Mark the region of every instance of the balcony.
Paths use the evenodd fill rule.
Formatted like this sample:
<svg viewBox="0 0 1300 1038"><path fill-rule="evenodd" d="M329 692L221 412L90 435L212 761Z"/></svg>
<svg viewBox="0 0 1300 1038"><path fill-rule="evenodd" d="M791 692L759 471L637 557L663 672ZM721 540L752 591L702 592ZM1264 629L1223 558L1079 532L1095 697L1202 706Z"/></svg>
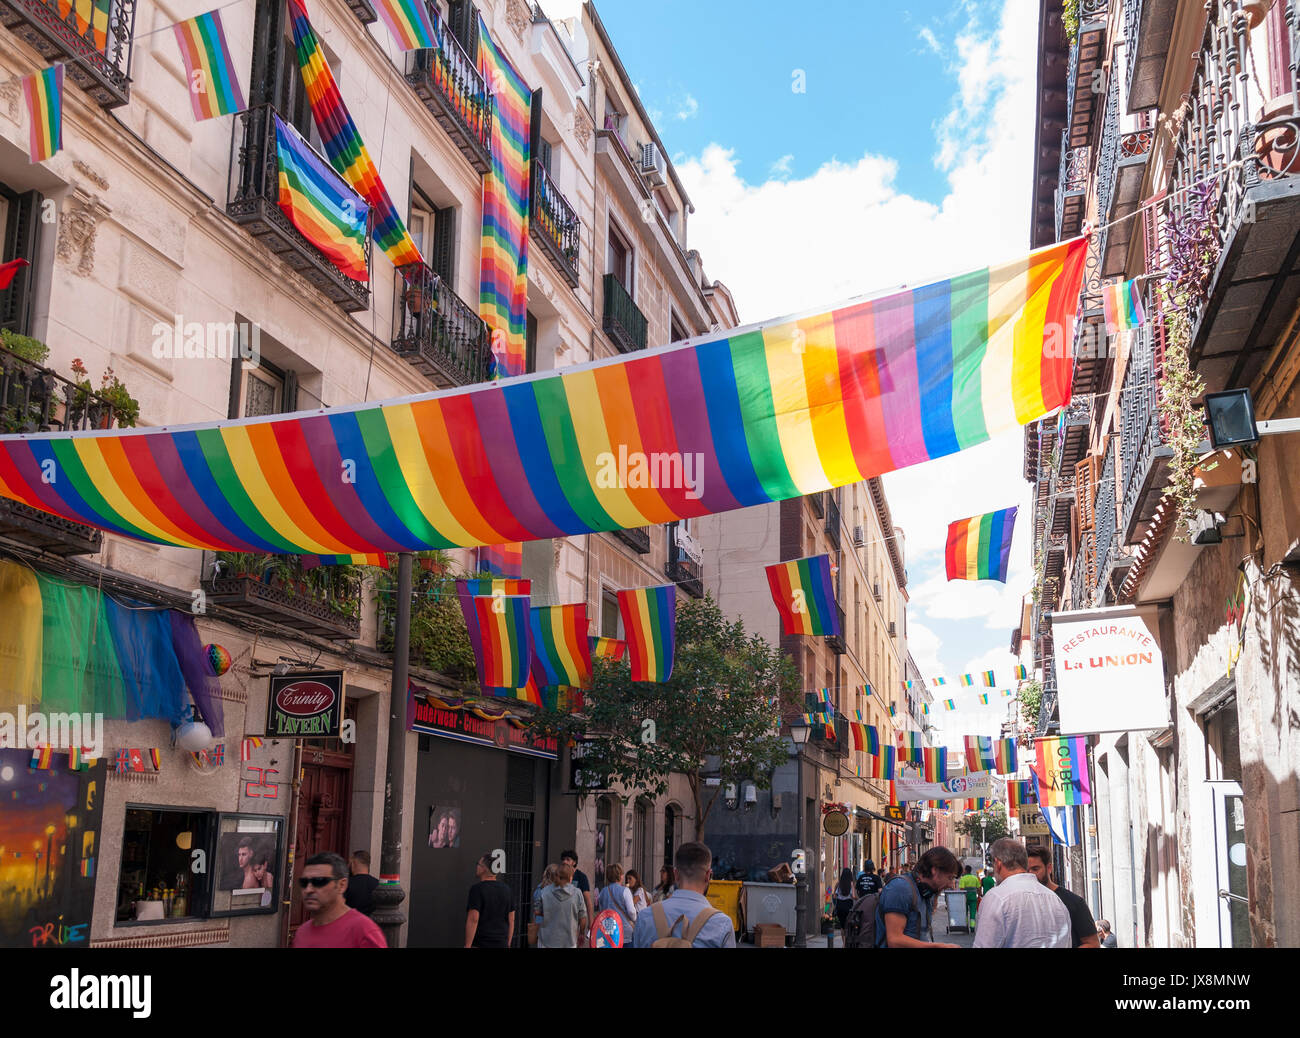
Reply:
<svg viewBox="0 0 1300 1038"><path fill-rule="evenodd" d="M1099 224L1104 228L1100 272L1103 277L1122 273L1125 269L1129 245L1135 235L1141 234L1141 221L1125 219L1137 210L1147 160L1154 136L1154 112L1143 111L1130 121L1126 133L1120 110L1120 78L1112 74L1107 90L1097 170L1097 207Z"/></svg>
<svg viewBox="0 0 1300 1038"><path fill-rule="evenodd" d="M850 738L848 730L848 718L837 710L833 715L832 729L834 734L834 738L828 738L826 724L816 724L812 726L812 742L822 747L826 752L835 757L848 758L850 747Z"/></svg>
<svg viewBox="0 0 1300 1038"><path fill-rule="evenodd" d="M841 515L839 505L833 493L829 491L826 496L826 513L824 527L829 542L838 550L841 546Z"/></svg>
<svg viewBox="0 0 1300 1038"><path fill-rule="evenodd" d="M298 557L217 552L218 576L201 582L208 601L251 616L280 623L301 633L333 640L354 640L360 635L361 584L349 566L323 566L304 572Z"/></svg>
<svg viewBox="0 0 1300 1038"><path fill-rule="evenodd" d="M624 353L646 349L648 321L615 275L606 273L604 280L603 329L619 350Z"/></svg>
<svg viewBox="0 0 1300 1038"><path fill-rule="evenodd" d="M825 640L828 647L837 655L844 655L847 651L845 636L846 627L845 622L846 618L844 609L837 604L836 609L840 634L826 636Z"/></svg>
<svg viewBox="0 0 1300 1038"><path fill-rule="evenodd" d="M0 22L18 38L36 50L46 64L64 63L66 78L77 84L98 104L108 110L128 103L136 0L102 0L108 11L108 25L97 27L81 13L93 5L87 0L75 4L68 0L5 0L0 5Z"/></svg>
<svg viewBox="0 0 1300 1038"><path fill-rule="evenodd" d="M825 492L820 492L814 494L808 495L806 499L814 516L819 519L823 519L825 514L825 500L827 496Z"/></svg>
<svg viewBox="0 0 1300 1038"><path fill-rule="evenodd" d="M1127 64L1125 69L1127 110L1131 112L1156 105L1164 76L1178 0L1124 0L1123 21L1123 38L1128 44Z"/></svg>
<svg viewBox="0 0 1300 1038"><path fill-rule="evenodd" d="M362 24L371 24L377 21L377 13L369 0L346 0L348 6Z"/></svg>
<svg viewBox="0 0 1300 1038"><path fill-rule="evenodd" d="M1120 535L1117 516L1116 485L1116 463L1114 441L1110 440L1103 457L1100 478L1098 482L1094 516L1095 528L1095 577L1096 599L1099 603L1114 604L1116 595L1133 560Z"/></svg>
<svg viewBox="0 0 1300 1038"><path fill-rule="evenodd" d="M489 374L490 349L486 326L473 309L456 295L436 273L425 264L413 264L400 268L395 283L396 298L394 309L396 324L391 345L394 352L403 357L424 375L440 385L466 385L486 381Z"/></svg>
<svg viewBox="0 0 1300 1038"><path fill-rule="evenodd" d="M1091 149L1086 146L1072 149L1068 147L1069 130L1062 130L1062 143L1059 184L1056 193L1056 240L1064 240L1074 237L1080 232L1085 210L1089 174Z"/></svg>
<svg viewBox="0 0 1300 1038"><path fill-rule="evenodd" d="M475 64L466 54L454 36L444 28L442 48L417 49L406 52L405 78L439 124L478 173L485 174L491 169L492 110L484 82Z"/></svg>
<svg viewBox="0 0 1300 1038"><path fill-rule="evenodd" d="M1071 587L1071 608L1076 609L1089 608L1092 604L1092 590L1095 584L1094 570L1096 561L1095 534L1089 531L1081 534L1078 549L1072 562Z"/></svg>
<svg viewBox="0 0 1300 1038"><path fill-rule="evenodd" d="M1156 323L1162 321L1161 315L1157 314L1140 329L1123 381L1120 398L1121 424L1121 475L1123 494L1119 533L1122 544L1131 544L1141 540L1147 524L1153 519L1167 481L1172 449L1166 445L1166 426L1159 413L1159 381L1163 374L1162 358L1157 351ZM1106 545L1098 541L1099 559Z"/></svg>
<svg viewBox="0 0 1300 1038"><path fill-rule="evenodd" d="M1076 42L1071 46L1067 76L1067 139L1069 148L1080 148L1090 145L1097 114L1097 93L1094 89L1094 73L1101 68L1106 56L1105 41L1108 0L1079 0L1079 25Z"/></svg>
<svg viewBox="0 0 1300 1038"><path fill-rule="evenodd" d="M581 225L575 209L553 183L547 170L538 162L534 162L532 176L532 200L530 212L530 233L571 288L578 288L579 249Z"/></svg>
<svg viewBox="0 0 1300 1038"><path fill-rule="evenodd" d="M612 531L613 536L631 548L639 554L648 554L651 548L650 527L635 527L633 528Z"/></svg>
<svg viewBox="0 0 1300 1038"><path fill-rule="evenodd" d="M273 107L264 104L234 116L226 211L229 217L345 312L368 310L370 292L367 284L347 277L296 228L279 206L279 175ZM365 247L369 267L370 239L367 235Z"/></svg>
<svg viewBox="0 0 1300 1038"><path fill-rule="evenodd" d="M667 576L685 592L695 598L702 598L704 594L701 563L689 553L681 542L680 526L675 524L669 524L670 530L668 541L668 558L666 568Z"/></svg>

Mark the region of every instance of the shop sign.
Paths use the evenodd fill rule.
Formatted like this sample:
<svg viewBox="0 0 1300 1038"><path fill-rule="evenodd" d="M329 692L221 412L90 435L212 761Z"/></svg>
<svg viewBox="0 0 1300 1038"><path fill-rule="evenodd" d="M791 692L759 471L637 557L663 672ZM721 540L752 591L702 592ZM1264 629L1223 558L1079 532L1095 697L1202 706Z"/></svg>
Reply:
<svg viewBox="0 0 1300 1038"><path fill-rule="evenodd" d="M824 832L833 837L843 836L847 831L849 826L848 817L842 812L837 810L828 812L824 815L823 824Z"/></svg>
<svg viewBox="0 0 1300 1038"><path fill-rule="evenodd" d="M886 819L900 822L904 820L904 814L903 809L900 805L894 804L884 806L883 813Z"/></svg>
<svg viewBox="0 0 1300 1038"><path fill-rule="evenodd" d="M1021 835L1028 836L1047 836L1050 831L1039 809L1038 804L1021 805L1019 809L1019 823Z"/></svg>
<svg viewBox="0 0 1300 1038"><path fill-rule="evenodd" d="M575 742L570 750L570 777L568 793L585 794L609 790L608 777L584 767L583 762L589 746L596 740L588 738L582 738Z"/></svg>
<svg viewBox="0 0 1300 1038"><path fill-rule="evenodd" d="M409 730L417 733L438 736L553 760L558 759L558 742L554 736L538 737L511 724L506 719L490 720L478 717L470 710L435 707L419 699L415 699L413 705L413 718Z"/></svg>
<svg viewBox="0 0 1300 1038"><path fill-rule="evenodd" d="M279 738L339 738L343 708L343 671L306 671L273 676L269 679L268 712L266 736Z"/></svg>

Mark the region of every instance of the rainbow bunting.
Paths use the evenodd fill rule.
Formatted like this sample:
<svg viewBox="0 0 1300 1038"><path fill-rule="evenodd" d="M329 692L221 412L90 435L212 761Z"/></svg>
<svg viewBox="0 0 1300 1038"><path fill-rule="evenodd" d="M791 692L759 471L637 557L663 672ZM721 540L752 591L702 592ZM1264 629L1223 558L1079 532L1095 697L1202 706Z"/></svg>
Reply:
<svg viewBox="0 0 1300 1038"><path fill-rule="evenodd" d="M765 570L773 600L780 614L784 635L837 636L841 633L836 600L831 579L829 555L824 554L770 565Z"/></svg>
<svg viewBox="0 0 1300 1038"><path fill-rule="evenodd" d="M62 147L62 109L64 66L60 64L21 78L22 88L29 116L29 160L33 163L42 162L54 156Z"/></svg>
<svg viewBox="0 0 1300 1038"><path fill-rule="evenodd" d="M947 778L947 747L923 747L922 752L922 757L920 761L923 779L928 782L944 782Z"/></svg>
<svg viewBox="0 0 1300 1038"><path fill-rule="evenodd" d="M956 709L955 701L951 699L948 699L943 701L946 710L951 711Z"/></svg>
<svg viewBox="0 0 1300 1038"><path fill-rule="evenodd" d="M369 204L372 211L372 231L375 241L397 268L424 261L393 204L346 108L309 20L303 0L287 0L296 52L308 99L326 152L335 169ZM374 545L354 551L395 550ZM332 553L303 548L308 553Z"/></svg>
<svg viewBox="0 0 1300 1038"><path fill-rule="evenodd" d="M968 687L973 684L973 680L971 674L963 674L960 680L960 684L964 687Z"/></svg>
<svg viewBox="0 0 1300 1038"><path fill-rule="evenodd" d="M526 364L527 273L529 229L531 91L513 65L499 49L480 16L478 66L492 101L491 167L484 178L479 315L488 326L492 344L493 378L524 374Z"/></svg>
<svg viewBox="0 0 1300 1038"><path fill-rule="evenodd" d="M609 637L593 636L589 638L592 657L617 661L623 659L627 646L626 641Z"/></svg>
<svg viewBox="0 0 1300 1038"><path fill-rule="evenodd" d="M1118 281L1102 287L1102 298L1104 319L1108 335L1113 335L1135 329L1145 323L1145 314L1141 299L1141 293L1137 279Z"/></svg>
<svg viewBox="0 0 1300 1038"><path fill-rule="evenodd" d="M675 654L676 584L668 584L654 587L617 591L617 597L629 651L631 680L665 682L671 675Z"/></svg>
<svg viewBox="0 0 1300 1038"><path fill-rule="evenodd" d="M987 705L989 702L989 693L982 693L978 696L981 703Z"/></svg>
<svg viewBox="0 0 1300 1038"><path fill-rule="evenodd" d="M1040 805L1056 807L1091 804L1091 789L1089 778L1086 737L1074 736L1036 740L1037 767L1032 769L1038 784L1038 801Z"/></svg>
<svg viewBox="0 0 1300 1038"><path fill-rule="evenodd" d="M879 747L879 754L870 755L869 778L893 781L896 762L896 751L894 747L886 745ZM893 792L891 787L891 802L893 802Z"/></svg>
<svg viewBox="0 0 1300 1038"><path fill-rule="evenodd" d="M1070 356L1044 350L1045 327L1068 322L1077 303L1085 242L1081 239L1033 253L1019 263L845 307L817 316L570 367L521 381L445 390L416 397L289 415L177 427L0 436L0 495L72 520L150 542L217 550L318 554L419 550L551 538L671 521L812 493L954 452L1054 408L1069 396ZM612 442L637 442L641 451L699 452L703 459L698 498L684 489L611 488L594 460ZM355 463L355 480L339 480L340 457ZM43 479L47 461L57 465L58 479ZM801 353L788 348L796 333L806 345ZM947 312L949 325L926 316Z"/></svg>
<svg viewBox="0 0 1300 1038"><path fill-rule="evenodd" d="M1017 664L1014 669L1014 677L1019 680L1024 680L1028 678L1028 671L1027 667L1021 664Z"/></svg>
<svg viewBox="0 0 1300 1038"><path fill-rule="evenodd" d="M994 671L990 670L982 673L982 680L985 687L995 687L996 683L994 675Z"/></svg>
<svg viewBox="0 0 1300 1038"><path fill-rule="evenodd" d="M948 580L996 580L1005 583L1006 579L1015 520L1018 509L1014 507L955 521L949 524L946 547L946 572Z"/></svg>
<svg viewBox="0 0 1300 1038"><path fill-rule="evenodd" d="M535 606L530 611L533 657L533 675L538 686L568 686L585 687L590 685L592 674L591 648L587 633L588 623L585 602L571 605Z"/></svg>
<svg viewBox="0 0 1300 1038"><path fill-rule="evenodd" d="M394 40L401 50L441 48L442 44L435 8L421 0L375 0L376 10Z"/></svg>
<svg viewBox="0 0 1300 1038"><path fill-rule="evenodd" d="M178 23L173 26L185 69L194 116L200 121L241 111L246 105L226 39L219 10L214 10Z"/></svg>
<svg viewBox="0 0 1300 1038"><path fill-rule="evenodd" d="M370 281L365 244L369 206L338 177L312 150L309 144L290 126L274 114L279 182L279 207L301 233L347 277L360 282Z"/></svg>

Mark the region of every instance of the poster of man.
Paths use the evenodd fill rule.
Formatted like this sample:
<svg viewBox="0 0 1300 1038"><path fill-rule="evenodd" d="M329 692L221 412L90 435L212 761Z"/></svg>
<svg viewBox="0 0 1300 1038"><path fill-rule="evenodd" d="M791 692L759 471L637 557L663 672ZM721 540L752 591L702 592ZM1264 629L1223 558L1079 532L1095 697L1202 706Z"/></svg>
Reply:
<svg viewBox="0 0 1300 1038"><path fill-rule="evenodd" d="M460 847L461 825L461 810L459 804L434 805L430 807L428 845L432 849L451 849Z"/></svg>
<svg viewBox="0 0 1300 1038"><path fill-rule="evenodd" d="M274 888L273 862L275 852L274 839L251 834L235 832L222 834L219 841L218 856L221 869L218 885L218 890L231 891L237 894L270 893Z"/></svg>

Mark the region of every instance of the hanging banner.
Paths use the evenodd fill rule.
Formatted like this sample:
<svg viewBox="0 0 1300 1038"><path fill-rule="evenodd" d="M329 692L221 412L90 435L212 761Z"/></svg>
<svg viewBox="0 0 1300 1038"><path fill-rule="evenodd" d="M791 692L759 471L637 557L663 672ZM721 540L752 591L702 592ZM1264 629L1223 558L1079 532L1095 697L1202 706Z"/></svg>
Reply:
<svg viewBox="0 0 1300 1038"><path fill-rule="evenodd" d="M1078 735L1166 728L1171 722L1166 698L1163 660L1157 639L1157 607L1116 607L1104 609L1051 614L1056 667L1061 735Z"/></svg>
<svg viewBox="0 0 1300 1038"><path fill-rule="evenodd" d="M928 782L917 778L895 777L897 800L906 802L952 799L993 798L992 772L982 771L950 778L942 782Z"/></svg>
<svg viewBox="0 0 1300 1038"><path fill-rule="evenodd" d="M1038 781L1038 801L1040 806L1067 806L1091 803L1091 786L1089 776L1086 739L1079 737L1063 737L1037 740L1036 744L1037 766L1032 769Z"/></svg>

